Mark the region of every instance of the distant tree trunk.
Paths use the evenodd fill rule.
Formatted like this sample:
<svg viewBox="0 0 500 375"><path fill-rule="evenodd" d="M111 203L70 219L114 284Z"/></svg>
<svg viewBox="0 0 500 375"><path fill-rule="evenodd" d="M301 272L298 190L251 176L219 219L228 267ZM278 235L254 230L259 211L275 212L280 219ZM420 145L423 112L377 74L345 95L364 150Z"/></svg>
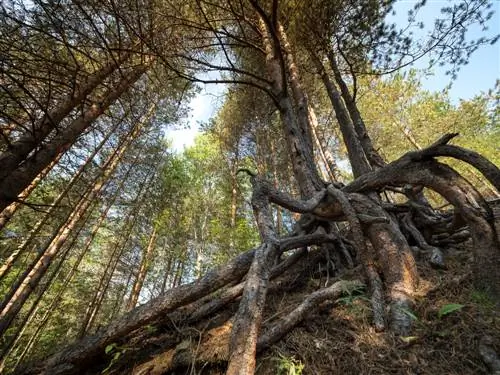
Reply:
<svg viewBox="0 0 500 375"><path fill-rule="evenodd" d="M275 142L272 138L270 142L271 146L271 165L273 180L274 187L279 190L279 183L277 165L277 151ZM283 232L283 220L282 216L281 207L277 206L275 211L276 213L276 233L279 234Z"/></svg>
<svg viewBox="0 0 500 375"><path fill-rule="evenodd" d="M92 106L52 139L44 148L28 159L20 166L14 170L0 181L0 210L2 210L13 202L22 191L27 188L34 178L45 168L63 151L71 147L81 134L121 96L126 91L146 72L149 66L148 64L143 64L138 66L124 76L120 82L106 93L100 100L96 100Z"/></svg>
<svg viewBox="0 0 500 375"><path fill-rule="evenodd" d="M102 175L97 178L92 186L75 207L67 221L59 230L57 234L40 253L39 257L31 264L18 281L11 288L8 294L2 303L2 310L0 314L0 335L6 330L44 274L74 228L85 214L100 192L103 187L118 165L126 151L135 137L142 128L143 122L138 122L127 136L124 141L116 151L112 154L103 168Z"/></svg>
<svg viewBox="0 0 500 375"><path fill-rule="evenodd" d="M237 175L238 159L238 153L237 151L234 158L230 160L231 196L230 221L231 234L230 235L229 250L232 255L235 250L235 235L237 213L238 205L237 207L238 191L237 189L238 185Z"/></svg>
<svg viewBox="0 0 500 375"><path fill-rule="evenodd" d="M123 310L123 308L129 300L126 297L131 283L134 275L134 269L129 269L128 276L124 285L123 290L116 298L113 308L111 310L111 314L107 315L108 319L107 322L113 321L116 317L120 316L123 312L129 311L128 309Z"/></svg>
<svg viewBox="0 0 500 375"><path fill-rule="evenodd" d="M144 200L144 195L150 182L151 174L148 174L145 178L135 200L135 204L132 209L128 214L123 226L123 230L121 231L122 239L116 242L102 275L99 280L99 283L89 303L78 334L79 338L83 337L92 327L94 323L108 289L114 273L121 256L125 250L133 229L138 219L138 212Z"/></svg>
<svg viewBox="0 0 500 375"><path fill-rule="evenodd" d="M0 172L0 181L7 177L11 173L18 168L19 164L25 160L31 152L35 150L47 137L54 129L61 131L58 127L63 120L77 107L82 104L86 97L90 94L123 63L130 57L129 52L115 59L113 59L99 70L91 75L60 103L53 109L47 112L38 123L34 125L33 131L23 135L17 140L11 143L5 152L0 153L0 164L3 168Z"/></svg>
<svg viewBox="0 0 500 375"><path fill-rule="evenodd" d="M137 303L140 294L146 275L153 251L155 247L157 234L157 230L156 225L153 224L153 230L150 236L148 244L145 250L142 255L140 266L137 274L127 306L127 311L133 309Z"/></svg>
<svg viewBox="0 0 500 375"><path fill-rule="evenodd" d="M162 285L160 291L160 295L164 294L167 289L167 284L172 273L172 270L171 270L173 262L173 255L171 254L168 258L167 264L164 270L164 276L162 281Z"/></svg>
<svg viewBox="0 0 500 375"><path fill-rule="evenodd" d="M323 165L326 172L324 180L332 182L337 181L336 171L337 169L334 161L326 146L325 142L320 141L317 126L313 125L311 129L314 140Z"/></svg>
<svg viewBox="0 0 500 375"><path fill-rule="evenodd" d="M119 126L121 122L116 122L115 124L108 132L91 154L87 156L84 162L78 169L69 182L65 185L64 189L51 204L51 206L43 218L38 222L36 224L30 232L27 239L20 244L17 249L12 252L0 268L0 281L3 278L18 258L19 256L23 254L46 223L55 213L59 209L60 204L83 174L88 166L102 149L109 139L109 138Z"/></svg>
<svg viewBox="0 0 500 375"><path fill-rule="evenodd" d="M182 275L183 275L184 260L180 259L178 259L174 274L174 278L171 284L171 288L175 288L177 286L181 284Z"/></svg>

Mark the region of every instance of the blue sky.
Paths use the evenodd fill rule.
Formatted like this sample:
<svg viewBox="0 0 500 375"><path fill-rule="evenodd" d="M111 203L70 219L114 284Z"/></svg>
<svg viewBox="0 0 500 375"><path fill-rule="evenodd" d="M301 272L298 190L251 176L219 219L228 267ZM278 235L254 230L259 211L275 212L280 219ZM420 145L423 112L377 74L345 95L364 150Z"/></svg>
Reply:
<svg viewBox="0 0 500 375"><path fill-rule="evenodd" d="M452 82L449 94L453 101L457 102L461 99L469 99L480 93L494 87L495 81L500 78L500 41L493 45L484 45L472 55L468 65L462 67L456 80ZM192 145L195 137L198 133L198 122L205 122L214 115L223 98L224 86L211 84L203 86L201 92L190 102L191 111L189 122L190 129L171 130L166 133L173 141L173 148L180 152L184 147ZM445 73L448 68L435 66L432 76L422 77L422 84L424 89L432 91L440 91L444 89L450 84L451 80ZM438 16L442 7L457 3L453 0L428 0L427 4L419 13L418 20L422 21L427 26L432 24L436 16ZM491 36L500 34L500 0L492 0L495 13L488 23L489 30L485 33L478 27L468 29L468 38L475 39L482 35L487 35ZM415 0L401 0L395 5L396 16L392 19L403 28L407 22L407 12L415 5ZM427 67L428 61L424 58L411 67L422 70ZM422 33L427 33L428 29L424 28Z"/></svg>
<svg viewBox="0 0 500 375"><path fill-rule="evenodd" d="M485 45L481 47L472 55L468 65L462 67L458 74L458 78L453 82L449 93L451 98L456 102L460 99L469 99L480 93L494 87L496 79L500 79L500 41L492 45ZM495 13L488 23L489 30L483 32L480 27L474 27L469 29L467 35L469 39L476 39L482 36L492 36L500 34L500 0L492 0L493 6ZM434 20L440 13L440 8L451 5L457 1L439 0L428 0L427 4L419 13L418 20L421 20L425 26L432 25ZM433 91L439 91L444 89L450 82L450 77L445 74L447 67L434 67L434 75L422 80L423 87L428 90ZM396 15L393 19L404 28L406 24L408 10L412 8L415 3L415 0L403 0L396 3L395 7ZM424 58L416 63L413 67L419 69L427 68L428 60ZM426 27L423 32L429 32Z"/></svg>

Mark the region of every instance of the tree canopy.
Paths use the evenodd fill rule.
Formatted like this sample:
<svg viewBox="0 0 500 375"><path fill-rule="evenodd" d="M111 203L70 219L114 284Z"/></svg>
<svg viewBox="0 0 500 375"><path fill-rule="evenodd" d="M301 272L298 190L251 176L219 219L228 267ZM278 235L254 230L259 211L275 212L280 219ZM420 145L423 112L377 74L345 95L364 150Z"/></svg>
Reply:
<svg viewBox="0 0 500 375"><path fill-rule="evenodd" d="M500 333L494 322L500 296L500 254L499 85L468 99L452 100L447 90L432 92L423 89L420 76L436 65L445 65L452 80L479 47L497 42L498 36L485 33L472 40L467 31L475 26L485 29L494 15L491 0L455 0L444 6L432 25L421 25L418 15L428 4L416 0L407 15L407 26L391 22L396 0L295 1L291 0L80 1L72 0L7 1L0 5L0 193L0 369L15 374L130 373L137 374L198 373L215 374L368 372L479 373L500 371L498 348ZM166 136L170 128L186 126L192 98L208 84L225 85L220 105L214 116L203 124L193 146L175 151ZM451 344L453 361L440 361L442 340ZM409 68L423 58L430 66L423 72ZM355 342L358 349L348 352L340 347ZM389 352L395 359L382 363Z"/></svg>

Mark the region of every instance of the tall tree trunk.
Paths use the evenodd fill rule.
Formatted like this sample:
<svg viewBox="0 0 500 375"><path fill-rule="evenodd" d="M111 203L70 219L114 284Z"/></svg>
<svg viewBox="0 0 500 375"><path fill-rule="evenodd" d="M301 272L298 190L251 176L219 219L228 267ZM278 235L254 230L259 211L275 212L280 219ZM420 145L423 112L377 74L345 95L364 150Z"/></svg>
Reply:
<svg viewBox="0 0 500 375"><path fill-rule="evenodd" d="M124 304L126 308L126 303L128 302L128 298L127 300L126 297L128 291L134 275L134 271L131 269L129 273L125 284L123 288L123 291L117 296L113 307L111 310L111 314L107 316L108 318L108 322L113 320L122 313ZM126 309L125 308L125 312L130 310Z"/></svg>
<svg viewBox="0 0 500 375"><path fill-rule="evenodd" d="M167 264L164 270L164 275L160 291L160 295L164 294L167 289L167 287L168 283L171 278L173 265L174 261L173 259L174 255L170 254L167 261Z"/></svg>
<svg viewBox="0 0 500 375"><path fill-rule="evenodd" d="M325 142L320 140L318 133L318 128L317 123L312 125L311 132L323 165L326 173L324 180L332 182L337 181L336 171L337 169L334 161L332 157L331 153L329 153L327 148Z"/></svg>
<svg viewBox="0 0 500 375"><path fill-rule="evenodd" d="M140 266L137 274L127 306L127 310L133 309L137 303L140 294L146 275L153 251L155 247L157 234L157 230L156 225L153 224L153 230L150 236L150 239L146 248L142 255Z"/></svg>
<svg viewBox="0 0 500 375"><path fill-rule="evenodd" d="M108 132L98 145L80 166L69 182L65 184L65 188L51 204L51 206L44 217L38 222L30 232L28 238L19 245L9 256L0 268L0 280L3 278L21 254L22 255L37 236L41 229L60 207L61 202L66 198L69 192L77 182L83 174L88 166L102 149L109 139L109 138L119 126L121 122L116 122L115 124Z"/></svg>
<svg viewBox="0 0 500 375"><path fill-rule="evenodd" d="M355 178L371 171L371 167L357 134L351 119L342 100L341 96L335 85L331 80L321 60L315 51L309 51L309 54L319 73L327 91L329 98L334 109L335 113L346 148L353 172Z"/></svg>
<svg viewBox="0 0 500 375"><path fill-rule="evenodd" d="M281 44L287 42L283 29L277 31L275 26L256 1L250 1L258 14L259 26L266 55L266 64L272 84L272 89L280 114L283 129L293 167L294 174L297 180L301 195L305 199L312 198L315 193L324 187L315 165L309 123L309 109L306 97L301 87L297 69L289 47L286 60L282 53ZM257 251L247 276L245 286L231 334L227 375L249 375L254 373L257 339L262 319L262 314L269 282L269 273L276 256L275 232L267 198L255 186L252 201L263 243ZM299 112L297 117L286 88L287 76L291 83L293 93Z"/></svg>
<svg viewBox="0 0 500 375"><path fill-rule="evenodd" d="M106 93L100 100L96 100L92 106L84 113L76 119L66 128L54 137L44 148L28 159L20 166L14 170L7 176L0 180L0 210L2 210L14 201L17 197L32 181L41 171L49 165L59 153L71 147L82 133L102 114L147 71L149 64L141 64L126 74L116 86L106 92Z"/></svg>
<svg viewBox="0 0 500 375"><path fill-rule="evenodd" d="M126 53L118 58L112 60L98 71L91 75L60 103L53 109L47 112L38 123L34 125L33 131L23 135L17 140L10 144L9 148L4 152L0 153L0 164L3 168L0 172L0 180L2 180L15 170L28 156L33 151L41 144L54 129L61 131L58 127L63 120L77 107L82 103L89 94L101 84L114 72L130 57L130 53Z"/></svg>
<svg viewBox="0 0 500 375"><path fill-rule="evenodd" d="M134 206L127 216L123 228L122 234L123 236L122 241L117 241L112 251L108 262L102 276L99 280L99 284L95 291L87 308L78 335L79 338L83 337L91 328L94 323L107 291L119 260L125 249L131 235L131 232L138 219L138 212L144 200L144 194L147 190L147 186L151 183L152 179L148 181L152 174L148 174L145 178L137 195Z"/></svg>
<svg viewBox="0 0 500 375"><path fill-rule="evenodd" d="M327 53L327 57L333 72L336 81L340 88L341 94L351 118L355 129L363 149L372 167L377 168L384 166L386 163L374 147L358 108L343 78L332 50L330 49Z"/></svg>
<svg viewBox="0 0 500 375"><path fill-rule="evenodd" d="M323 185L315 167L312 146L312 142L309 129L304 129L308 124L308 107L305 108L305 118L299 123L296 118L293 108L293 105L286 86L286 80L287 72L282 70L287 67L284 56L282 55L281 48L277 34L275 30L269 29L261 14L259 22L259 27L263 37L263 43L266 53L266 64L270 78L272 82L272 89L273 93L277 99L277 105L279 110L284 133L292 163L294 174L297 180L301 194L303 198L309 198L317 191L321 189ZM300 84L298 80L298 73L295 69L293 77L290 77L296 95L300 98ZM293 60L289 59L288 66L293 65ZM298 100L305 100L303 97Z"/></svg>
<svg viewBox="0 0 500 375"><path fill-rule="evenodd" d="M129 146L141 129L144 122L139 121L130 132L120 147L112 154L103 168L102 175L97 178L92 187L81 199L65 223L45 249L41 252L39 257L30 266L23 275L11 288L7 296L2 304L2 310L0 314L0 335L6 330L44 274L72 231L89 208L100 192L103 187L115 170Z"/></svg>
<svg viewBox="0 0 500 375"><path fill-rule="evenodd" d="M37 175L35 179L31 182L27 188L23 190L21 194L16 198L16 201L7 206L4 210L0 212L0 231L4 228L16 212L31 193L52 169L59 161L63 154L64 153L59 153L56 157L44 170Z"/></svg>

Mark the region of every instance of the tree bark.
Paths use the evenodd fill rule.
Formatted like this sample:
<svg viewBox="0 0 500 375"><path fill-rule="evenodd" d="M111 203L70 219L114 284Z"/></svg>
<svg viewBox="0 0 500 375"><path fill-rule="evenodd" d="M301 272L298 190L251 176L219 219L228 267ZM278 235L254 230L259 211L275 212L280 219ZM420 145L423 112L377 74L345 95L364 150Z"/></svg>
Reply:
<svg viewBox="0 0 500 375"><path fill-rule="evenodd" d="M18 168L21 163L27 158L29 154L37 148L48 136L54 129L61 131L58 127L63 120L78 106L83 102L88 95L108 78L112 73L118 69L120 65L130 58L130 54L128 53L113 59L99 70L91 75L70 94L55 108L46 113L34 127L32 132L23 135L16 141L10 144L8 150L0 154L0 164L3 168L0 172L0 181L7 177L11 173Z"/></svg>
<svg viewBox="0 0 500 375"><path fill-rule="evenodd" d="M31 193L45 177L53 168L59 161L63 154L64 153L59 153L53 161L44 169L39 173L36 177L28 186L28 187L21 192L16 199L16 201L7 206L4 210L0 212L0 231L4 228L13 216L21 206L23 201L27 199Z"/></svg>
<svg viewBox="0 0 500 375"><path fill-rule="evenodd" d="M157 229L154 225L147 247L143 253L139 269L132 290L131 295L127 304L127 311L133 309L137 303L146 275L147 271L156 243Z"/></svg>
<svg viewBox="0 0 500 375"><path fill-rule="evenodd" d="M331 80L322 62L315 51L310 51L309 54L317 69L325 86L328 95L334 110L347 151L349 160L351 164L353 175L355 178L371 171L371 166L356 132L355 128L339 92L335 85Z"/></svg>
<svg viewBox="0 0 500 375"><path fill-rule="evenodd" d="M350 116L359 140L367 158L373 168L378 168L385 165L386 163L374 147L363 120L354 100L344 80L338 67L338 65L332 50L330 49L327 53L327 57L333 72L336 81L340 88L341 94Z"/></svg>
<svg viewBox="0 0 500 375"><path fill-rule="evenodd" d="M425 186L437 192L452 204L470 227L474 243L474 274L476 287L488 293L498 301L500 297L500 274L496 271L500 266L500 242L493 224L491 210L476 189L451 168L432 159L426 155L438 155L434 148L438 149L441 145L435 145L421 151L410 152L381 169L363 176L354 181L343 189L347 192L356 191L360 192L380 189L386 186L403 186L407 184Z"/></svg>
<svg viewBox="0 0 500 375"><path fill-rule="evenodd" d="M2 304L2 310L0 314L0 334L2 334L8 327L47 270L55 256L57 255L72 231L93 203L103 187L115 170L129 146L142 127L143 122L138 122L127 136L124 141L116 151L112 154L103 168L102 175L96 179L91 189L84 195L70 215L67 221L59 230L56 236L50 242L44 250L40 252L40 256L29 267L17 283L12 286L7 296Z"/></svg>
<svg viewBox="0 0 500 375"><path fill-rule="evenodd" d="M293 170L297 180L301 194L303 198L308 198L313 195L316 191L321 189L323 185L315 167L311 139L306 139L309 135L309 130L301 128L297 122L290 97L288 95L286 83L283 79L287 73L281 70L286 67L277 35L275 31L269 28L262 15L259 15L259 28L261 32L263 44L266 52L266 64L272 83L272 90L277 100L277 104L280 114L283 129L287 142L289 154L291 158ZM299 83L295 80L294 86ZM295 86L295 91L299 89ZM308 116L308 112L304 115Z"/></svg>
<svg viewBox="0 0 500 375"><path fill-rule="evenodd" d="M20 166L14 170L0 181L0 210L2 210L14 201L18 195L22 192L43 169L47 167L62 150L65 150L72 146L79 136L122 95L126 91L148 70L148 64L141 64L125 75L117 85L108 91L100 100L95 102L86 112L76 119L66 128L54 137L44 148L28 159Z"/></svg>

